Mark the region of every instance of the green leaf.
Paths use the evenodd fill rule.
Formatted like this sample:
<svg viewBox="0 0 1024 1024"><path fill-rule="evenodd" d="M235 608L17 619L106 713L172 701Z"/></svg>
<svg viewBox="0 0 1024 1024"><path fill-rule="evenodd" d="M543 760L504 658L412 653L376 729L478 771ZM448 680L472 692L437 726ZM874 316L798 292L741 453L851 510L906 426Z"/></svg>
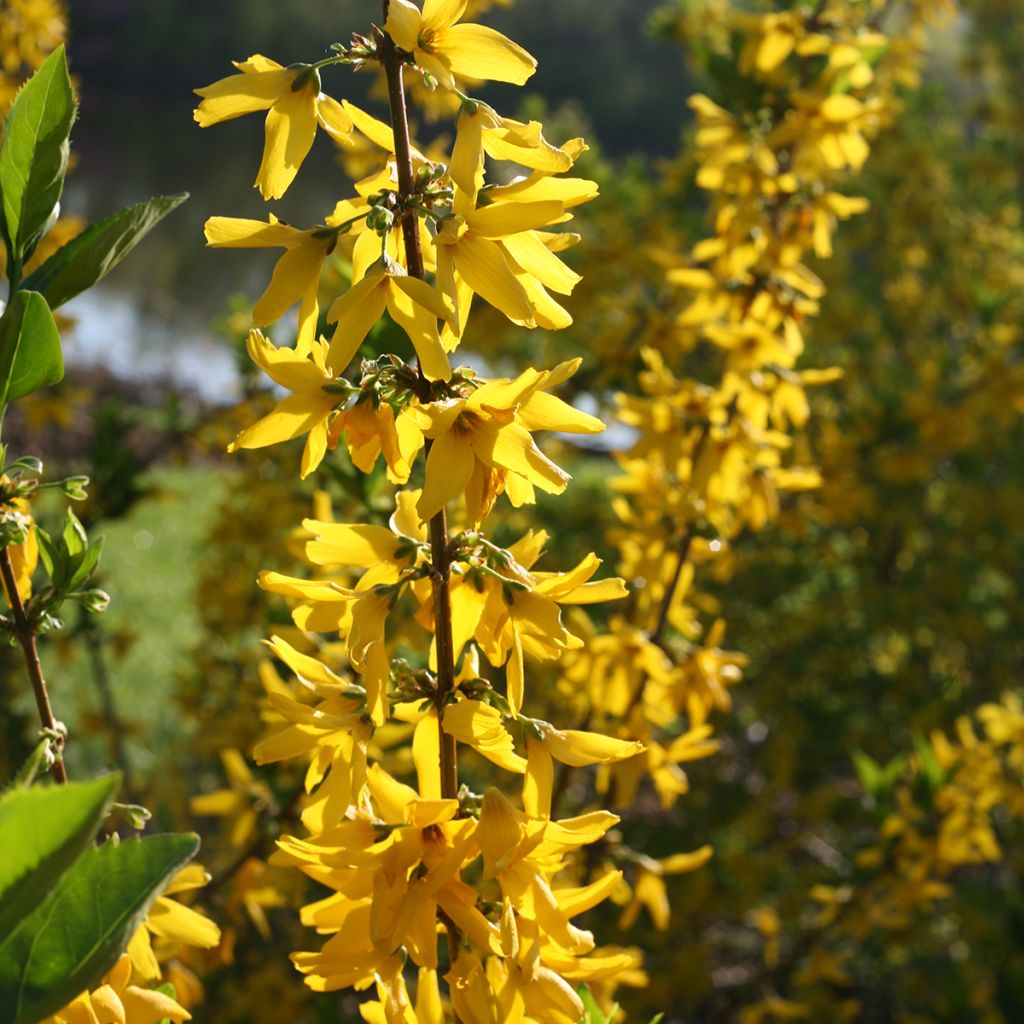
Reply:
<svg viewBox="0 0 1024 1024"><path fill-rule="evenodd" d="M117 773L92 781L13 791L0 798L0 847L4 852L0 860L0 935L5 934L34 907L96 834L121 779Z"/></svg>
<svg viewBox="0 0 1024 1024"><path fill-rule="evenodd" d="M108 274L158 222L188 198L188 192L152 199L128 208L89 228L63 246L25 280L24 287L41 292L53 310L89 288Z"/></svg>
<svg viewBox="0 0 1024 1024"><path fill-rule="evenodd" d="M860 783L865 792L873 796L877 794L881 775L881 770L879 764L863 751L859 749L854 749L851 755Z"/></svg>
<svg viewBox="0 0 1024 1024"><path fill-rule="evenodd" d="M62 535L64 545L69 555L74 559L87 550L88 542L87 535L83 525L70 508L65 511L65 523Z"/></svg>
<svg viewBox="0 0 1024 1024"><path fill-rule="evenodd" d="M594 998L588 985L583 984L576 990L584 1006L585 1013L579 1024L610 1024L615 1018L619 1011L618 1005L613 1006L610 1013L606 1015Z"/></svg>
<svg viewBox="0 0 1024 1024"><path fill-rule="evenodd" d="M97 565L102 553L104 540L102 537L89 544L85 551L75 562L75 566L68 584L69 590L75 591L87 582Z"/></svg>
<svg viewBox="0 0 1024 1024"><path fill-rule="evenodd" d="M51 54L18 94L7 121L0 153L0 183L5 238L12 264L22 265L47 227L60 199L69 153L69 136L76 109L64 48L60 46Z"/></svg>
<svg viewBox="0 0 1024 1024"><path fill-rule="evenodd" d="M59 335L51 312L43 296L33 291L18 291L13 297L0 319L0 410L12 401L41 388L62 380L64 369Z"/></svg>
<svg viewBox="0 0 1024 1024"><path fill-rule="evenodd" d="M44 569L52 582L55 578L55 573L63 564L63 553L59 546L55 543L48 533L36 524L35 529L38 543L40 559L43 563Z"/></svg>
<svg viewBox="0 0 1024 1024"><path fill-rule="evenodd" d="M87 850L62 877L53 892L17 927L0 940L0 1024L34 1024L62 1008L81 991L94 987L116 962L151 905L173 875L194 855L200 843L196 835L182 834L106 843L100 848Z"/></svg>

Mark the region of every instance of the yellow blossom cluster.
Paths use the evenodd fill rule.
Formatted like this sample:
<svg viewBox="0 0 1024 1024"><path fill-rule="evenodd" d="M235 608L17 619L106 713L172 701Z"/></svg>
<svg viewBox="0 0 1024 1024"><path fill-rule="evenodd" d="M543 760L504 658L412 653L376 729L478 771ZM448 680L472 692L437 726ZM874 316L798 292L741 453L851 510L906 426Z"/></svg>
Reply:
<svg viewBox="0 0 1024 1024"><path fill-rule="evenodd" d="M7 0L0 11L0 113L6 115L22 83L64 39L66 32L66 20L65 5L58 0Z"/></svg>
<svg viewBox="0 0 1024 1024"><path fill-rule="evenodd" d="M237 434L231 450L258 448L305 436L300 474L309 476L339 446L361 473L373 472L380 459L397 494L386 522L337 522L324 500L294 539L309 574L260 573L260 586L288 606L295 629L281 629L267 644L294 682L265 669L267 732L254 751L260 764L299 759L308 763L300 817L306 836L282 835L271 864L296 868L332 892L302 910L302 922L327 937L321 949L292 955L308 986L319 991L374 987L378 998L359 1007L369 1021L517 1020L573 1024L584 1014L579 985L642 978L635 951L602 948L573 919L607 898L622 882L616 869L580 885L570 868L579 850L601 840L618 819L607 810L560 819L551 812L556 766L608 765L637 755L645 745L588 729L565 729L530 715L533 666L584 646L562 609L624 598L621 579L593 579L601 563L592 553L564 573L538 568L548 537L540 530L499 544L484 524L502 495L516 508L565 490L570 476L537 446L538 432L597 434L604 425L553 394L577 372L579 360L487 379L453 361L475 306L484 302L519 327L565 328L573 321L562 303L580 279L560 257L580 236L557 229L598 192L594 184L569 172L586 147L579 138L554 146L538 122L512 120L466 92L480 80L523 84L534 72L534 58L503 34L468 21L466 0L388 0L382 23L318 63L284 66L259 54L237 64L238 73L201 90L195 119L204 126L248 113L266 111L266 144L256 183L265 199L279 198L292 184L319 131L346 153L374 154L375 160L321 224L303 230L280 222L213 217L205 228L210 246L282 248L269 285L255 307L248 354L285 393L272 411ZM442 91L456 120L450 154L411 139L405 78ZM380 68L389 102L388 122L324 92L320 72L344 64ZM198 800L196 812L226 814L240 837L252 828L252 778L231 755L232 789ZM382 317L407 341L411 355L374 354ZM265 331L298 305L294 345L276 344ZM321 309L322 285L329 267L347 286ZM525 173L488 180L495 165L515 165ZM460 775L461 757L477 757L484 770ZM511 789L488 777L497 768L516 777Z"/></svg>
<svg viewBox="0 0 1024 1024"><path fill-rule="evenodd" d="M714 233L678 257L663 232L649 250L673 295L661 314L617 319L628 341L612 330L603 344L638 355L637 392L619 395L619 418L634 440L617 458L623 474L614 480L616 525L608 536L620 553L619 572L632 586L631 600L605 631L594 630L584 650L567 657L558 693L574 698L582 723L644 744L644 752L604 769L597 782L607 807L628 807L646 776L666 809L689 789L683 765L717 750L708 716L731 708L730 688L740 681L746 656L724 649L725 621L706 584L721 584L733 572L735 540L745 531L757 531L780 518L780 496L816 489L822 481L799 439L811 416L807 389L838 380L840 370L805 368L805 334L825 295L825 285L808 263L831 258L838 223L867 210L867 200L846 195L842 182L863 168L873 139L900 110L894 84L905 79L921 48L921 12L910 11L898 35L882 31L883 5L832 2L769 13L743 13L717 3L706 14L721 30L711 43L732 65L732 107L698 94L688 101L696 116L696 184L709 195ZM656 870L631 868L638 854L625 844L605 845L606 864L624 864L635 885L619 893L628 925L645 906L659 928L667 927L665 875L673 857ZM698 867L711 853L702 848L686 863Z"/></svg>
<svg viewBox="0 0 1024 1024"><path fill-rule="evenodd" d="M958 718L952 737L937 729L909 757L893 762L899 774L886 780L886 772L870 766L861 774L871 800L883 800L892 808L881 817L877 831L855 856L854 875L836 884L817 883L809 888L801 936L786 936L800 952L787 998L769 992L743 1011L743 1024L782 1019L862 1020L866 1007L855 995L850 962L858 949L882 941L889 956L899 959L914 938L913 924L935 914L938 904L955 898L957 879L969 870L1000 864L1007 854L997 834L1024 818L1024 705L1018 692L1008 692L999 701L981 705L973 716ZM971 1008L979 1020L1003 1021L996 995L980 976L975 981ZM777 967L780 923L775 912L764 908L756 925L766 939L765 958Z"/></svg>

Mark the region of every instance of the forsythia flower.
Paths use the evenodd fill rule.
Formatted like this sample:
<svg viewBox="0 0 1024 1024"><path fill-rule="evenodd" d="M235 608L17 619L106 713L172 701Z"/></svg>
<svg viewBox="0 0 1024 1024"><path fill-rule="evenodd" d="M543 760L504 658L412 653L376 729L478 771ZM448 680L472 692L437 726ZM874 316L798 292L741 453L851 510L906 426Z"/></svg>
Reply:
<svg viewBox="0 0 1024 1024"><path fill-rule="evenodd" d="M224 217L210 217L205 226L206 243L212 248L250 248L283 247L286 251L276 264L270 283L252 311L255 326L267 326L274 323L295 303L300 302L297 349L303 353L309 351L314 340L319 312L317 294L322 266L337 244L338 235L353 221L365 216L368 208L357 202L340 200L324 225L305 230L294 228L270 215L268 222Z"/></svg>
<svg viewBox="0 0 1024 1024"><path fill-rule="evenodd" d="M318 124L333 137L340 140L347 136L352 127L351 120L338 103L320 92L320 76L314 67L285 68L263 55L254 55L244 62L234 62L241 74L230 76L195 92L203 98L195 112L195 120L203 128L253 112L267 110L265 147L262 161L255 183L264 199L280 198L290 185L311 148Z"/></svg>
<svg viewBox="0 0 1024 1024"><path fill-rule="evenodd" d="M165 1019L177 1023L193 1019L187 1010L166 994L129 984L132 973L132 960L124 953L103 979L102 984L93 991L84 992L58 1013L47 1019L43 1024L157 1024Z"/></svg>
<svg viewBox="0 0 1024 1024"><path fill-rule="evenodd" d="M424 0L422 13L410 0L390 0L384 29L399 47L412 54L417 65L436 79L445 89L456 89L454 76L506 82L520 85L526 82L536 69L536 60L520 47L499 32L481 25L458 24L466 8L466 0Z"/></svg>
<svg viewBox="0 0 1024 1024"><path fill-rule="evenodd" d="M556 397L546 391L564 382L576 371L580 360L572 360L550 371L527 370L514 380L495 380L484 383L465 397L419 407L414 412L424 436L433 440L426 466L426 481L417 507L422 520L427 520L460 494L466 493L470 501L470 519L478 522L492 505L495 494L505 491L514 505L533 502L535 486L549 493L562 493L570 478L538 449L530 431L545 430L579 433L598 433L605 428L599 419L577 411Z"/></svg>
<svg viewBox="0 0 1024 1024"><path fill-rule="evenodd" d="M423 373L430 380L448 380L452 374L439 337L437 321L450 319L454 314L454 307L446 297L424 281L408 275L405 269L385 256L343 295L334 302L328 314L328 321L338 323L328 354L328 364L339 373L349 364L369 331L386 309L408 336L418 356Z"/></svg>
<svg viewBox="0 0 1024 1024"><path fill-rule="evenodd" d="M321 340L313 343L308 355L293 349L277 348L257 329L252 329L247 340L247 349L251 358L273 381L291 392L269 414L240 432L229 446L228 451L259 448L308 434L301 461L301 475L304 479L319 466L328 448L328 429L331 416L346 399L345 393L335 388L335 377L327 368L328 344Z"/></svg>

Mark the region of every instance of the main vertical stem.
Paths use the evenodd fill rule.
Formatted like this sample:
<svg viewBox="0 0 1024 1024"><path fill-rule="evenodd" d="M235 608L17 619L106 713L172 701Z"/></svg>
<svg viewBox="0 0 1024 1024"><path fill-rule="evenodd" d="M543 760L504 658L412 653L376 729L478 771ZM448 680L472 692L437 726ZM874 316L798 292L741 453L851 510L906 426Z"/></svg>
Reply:
<svg viewBox="0 0 1024 1024"><path fill-rule="evenodd" d="M441 796L446 799L457 799L459 788L456 740L443 729L444 711L455 688L455 672L450 589L451 567L446 513L443 508L429 521L437 672L437 679L434 703L438 721ZM403 62L390 36L382 32L379 38L379 53L386 75L399 190L403 197L412 197L416 192L403 77ZM407 270L410 276L425 280L417 214L410 210L404 210L401 223L405 245ZM450 961L454 964L461 941L459 929L443 912L440 917L447 931ZM383 13L386 21L389 3L383 0Z"/></svg>
<svg viewBox="0 0 1024 1024"><path fill-rule="evenodd" d="M24 605L18 592L16 577L9 549L5 547L0 550L0 570L11 607L15 628L15 635L22 649L35 698L42 727L55 735L61 735L49 699L46 683L43 675L37 648L34 629L26 614ZM59 755L50 769L56 782L65 784L68 780L63 760Z"/></svg>
<svg viewBox="0 0 1024 1024"><path fill-rule="evenodd" d="M443 710L455 688L455 674L450 593L450 579L451 569L446 515L443 509L430 520L429 531L433 571L432 575L437 663L437 687L435 701L438 717L442 798L455 799L459 789L455 739L442 729ZM390 37L382 32L379 48L387 80L399 189L403 197L413 196L416 190L412 162L408 120L403 79L403 63ZM401 220L409 275L423 280L425 276L417 216L411 211L404 211ZM388 4L385 0L384 11L386 17Z"/></svg>

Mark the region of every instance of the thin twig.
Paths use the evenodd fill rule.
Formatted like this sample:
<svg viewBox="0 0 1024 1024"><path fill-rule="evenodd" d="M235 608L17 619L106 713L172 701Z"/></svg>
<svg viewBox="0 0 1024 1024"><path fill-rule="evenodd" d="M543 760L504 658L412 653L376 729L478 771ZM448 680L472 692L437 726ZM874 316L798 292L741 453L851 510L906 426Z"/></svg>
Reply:
<svg viewBox="0 0 1024 1024"><path fill-rule="evenodd" d="M14 634L22 649L36 702L43 730L52 735L57 757L51 767L51 773L57 783L66 783L68 779L62 756L66 738L63 727L59 727L53 713L39 658L34 625L29 619L17 587L17 582L9 548L0 548L0 570L11 608L14 622Z"/></svg>

